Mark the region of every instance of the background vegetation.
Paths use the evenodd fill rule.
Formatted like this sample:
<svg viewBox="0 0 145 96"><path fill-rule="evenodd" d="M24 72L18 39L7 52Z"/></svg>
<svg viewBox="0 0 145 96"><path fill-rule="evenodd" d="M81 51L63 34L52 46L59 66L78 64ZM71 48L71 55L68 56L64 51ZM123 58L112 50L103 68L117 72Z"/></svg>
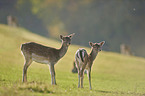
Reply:
<svg viewBox="0 0 145 96"><path fill-rule="evenodd" d="M145 57L145 50L144 52L145 47L144 42L145 44L144 34L145 36L145 26L144 28L145 22L145 0L108 0L110 1L104 0L1 0L0 3L0 23L6 24L6 17L9 15L15 16L18 18L19 24L20 26L25 28L33 32L44 36L53 38L57 39L57 38L59 34L63 34L76 33L75 39L73 41L74 45L75 44L86 46L90 46L88 44L89 40L94 42L104 40L106 41L106 46L105 44L104 49L107 51L112 51L119 52L119 46L123 43L128 44L135 55Z"/></svg>
<svg viewBox="0 0 145 96"><path fill-rule="evenodd" d="M22 72L24 61L24 59L21 53L20 48L21 44L27 42L33 41L45 45L53 47L59 48L61 44L60 42L45 38L30 32L28 30L21 28L14 28L4 25L0 25L0 96L48 96L52 95L53 96L114 96L145 96L145 59L137 57L131 56L126 56L115 53L102 51L98 55L93 65L92 70L92 90L89 90L89 83L86 74L84 80L84 89L77 88L78 78L77 74L70 73L73 65L75 51L82 46L70 45L67 54L55 65L56 73L56 77L57 85L52 87L49 69L47 65L35 63L34 61L28 70L28 83L22 83ZM90 52L90 48L86 48L88 52ZM72 41L76 39L73 38Z"/></svg>

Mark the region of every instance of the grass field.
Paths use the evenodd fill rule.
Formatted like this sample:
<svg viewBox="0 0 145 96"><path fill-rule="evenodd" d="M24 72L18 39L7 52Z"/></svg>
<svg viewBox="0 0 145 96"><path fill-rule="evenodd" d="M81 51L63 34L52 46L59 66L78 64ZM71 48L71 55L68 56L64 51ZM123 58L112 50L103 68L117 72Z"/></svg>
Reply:
<svg viewBox="0 0 145 96"><path fill-rule="evenodd" d="M28 83L22 83L22 72L24 61L24 59L21 53L20 48L21 44L27 42L33 41L45 45L58 48L60 47L61 43L50 39L45 38L27 31L27 30L20 28L12 28L5 25L0 25L0 96L51 96L49 95L56 96L145 96L145 59L143 58L131 56L126 56L115 53L109 52L105 52L103 51L99 53L93 65L92 70L92 90L89 90L89 81L85 73L84 80L84 89L77 88L78 81L77 74L71 73L72 65L74 59L74 55L77 49L82 46L71 45L68 50L67 54L55 65L56 73L56 77L57 85L51 85L51 80L50 76L49 67L46 65L33 62L31 66L29 67L28 72ZM86 48L88 52L90 52L90 48Z"/></svg>

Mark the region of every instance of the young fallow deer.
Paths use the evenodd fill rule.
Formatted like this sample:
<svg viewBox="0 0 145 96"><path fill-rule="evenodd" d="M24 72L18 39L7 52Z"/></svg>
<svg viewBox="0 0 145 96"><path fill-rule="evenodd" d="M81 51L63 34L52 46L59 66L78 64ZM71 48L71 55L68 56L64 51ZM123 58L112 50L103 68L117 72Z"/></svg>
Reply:
<svg viewBox="0 0 145 96"><path fill-rule="evenodd" d="M89 55L88 55L86 50L82 48L78 49L76 52L75 56L75 60L78 72L78 89L80 86L80 82L81 84L81 88L83 88L83 85L84 71L86 68L88 77L89 80L90 90L92 89L91 84L91 69L93 62L95 59L99 51L101 51L103 44L104 46L105 41L103 41L99 43L95 43L89 42L89 43L91 47L91 51Z"/></svg>
<svg viewBox="0 0 145 96"><path fill-rule="evenodd" d="M60 39L62 40L62 44L60 49L53 48L51 47L43 46L43 45L32 42L23 44L22 43L21 50L24 56L25 60L25 62L23 70L23 82L27 82L27 70L30 65L32 62L33 61L40 63L41 63L49 65L51 77L51 83L52 85L56 85L55 72L54 66L59 60L60 59L65 55L68 49L69 44L70 46L71 39L74 34L74 33L68 36L64 36L60 35Z"/></svg>

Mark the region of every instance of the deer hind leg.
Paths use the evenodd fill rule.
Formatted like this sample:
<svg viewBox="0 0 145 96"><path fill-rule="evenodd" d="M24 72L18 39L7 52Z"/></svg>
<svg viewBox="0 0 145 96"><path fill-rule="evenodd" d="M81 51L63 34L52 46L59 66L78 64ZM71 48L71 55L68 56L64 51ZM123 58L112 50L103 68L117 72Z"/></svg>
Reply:
<svg viewBox="0 0 145 96"><path fill-rule="evenodd" d="M81 70L80 74L81 82L81 88L83 88L83 77L84 79L83 75L83 71L85 70Z"/></svg>
<svg viewBox="0 0 145 96"><path fill-rule="evenodd" d="M31 63L32 63L32 59L30 58L25 58L25 62L23 70L23 82L27 82L27 70Z"/></svg>
<svg viewBox="0 0 145 96"><path fill-rule="evenodd" d="M81 68L78 68L78 88L80 88L80 84L81 84L81 88L83 88L83 80L84 76L83 78L83 71L85 71Z"/></svg>
<svg viewBox="0 0 145 96"><path fill-rule="evenodd" d="M86 64L84 63L80 71L81 84L81 88L83 88L83 84L84 74L84 69L85 71Z"/></svg>
<svg viewBox="0 0 145 96"><path fill-rule="evenodd" d="M88 69L87 74L89 81L90 91L92 89L91 84L91 69Z"/></svg>
<svg viewBox="0 0 145 96"><path fill-rule="evenodd" d="M80 88L80 69L78 67L78 88Z"/></svg>
<svg viewBox="0 0 145 96"><path fill-rule="evenodd" d="M51 79L51 83L52 85L56 85L55 73L54 64L50 64L50 69Z"/></svg>
<svg viewBox="0 0 145 96"><path fill-rule="evenodd" d="M81 71L80 69L81 73L80 71L81 83L81 88L83 88L83 83L84 75L84 71L86 67L87 61L87 59L86 58L82 66L81 67Z"/></svg>
<svg viewBox="0 0 145 96"><path fill-rule="evenodd" d="M75 63L77 66L78 78L78 88L80 88L80 70L79 61L78 63L77 59L75 59Z"/></svg>

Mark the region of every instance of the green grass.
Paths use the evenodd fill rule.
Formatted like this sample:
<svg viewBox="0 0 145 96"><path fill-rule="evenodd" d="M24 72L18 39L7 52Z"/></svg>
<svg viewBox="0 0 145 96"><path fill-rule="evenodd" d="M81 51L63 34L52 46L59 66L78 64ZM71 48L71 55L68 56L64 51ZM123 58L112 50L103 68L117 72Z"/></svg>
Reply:
<svg viewBox="0 0 145 96"><path fill-rule="evenodd" d="M92 90L89 90L89 85L87 77L85 73L84 84L84 89L77 88L78 81L77 74L71 73L72 65L74 59L74 55L77 49L82 46L71 45L68 50L67 54L55 65L56 73L56 77L57 85L51 85L51 79L49 69L50 68L46 65L33 62L31 66L29 67L28 72L28 83L22 83L22 71L24 63L24 59L21 53L20 48L21 44L27 42L33 41L45 45L58 48L60 47L61 43L50 39L47 39L38 35L32 33L22 28L12 28L5 25L0 25L0 96L51 96L49 95L56 96L111 96L141 96L145 95L145 59L143 58L131 56L126 56L115 53L109 52L100 52L97 57L93 65L92 70ZM86 48L89 54L91 48Z"/></svg>

